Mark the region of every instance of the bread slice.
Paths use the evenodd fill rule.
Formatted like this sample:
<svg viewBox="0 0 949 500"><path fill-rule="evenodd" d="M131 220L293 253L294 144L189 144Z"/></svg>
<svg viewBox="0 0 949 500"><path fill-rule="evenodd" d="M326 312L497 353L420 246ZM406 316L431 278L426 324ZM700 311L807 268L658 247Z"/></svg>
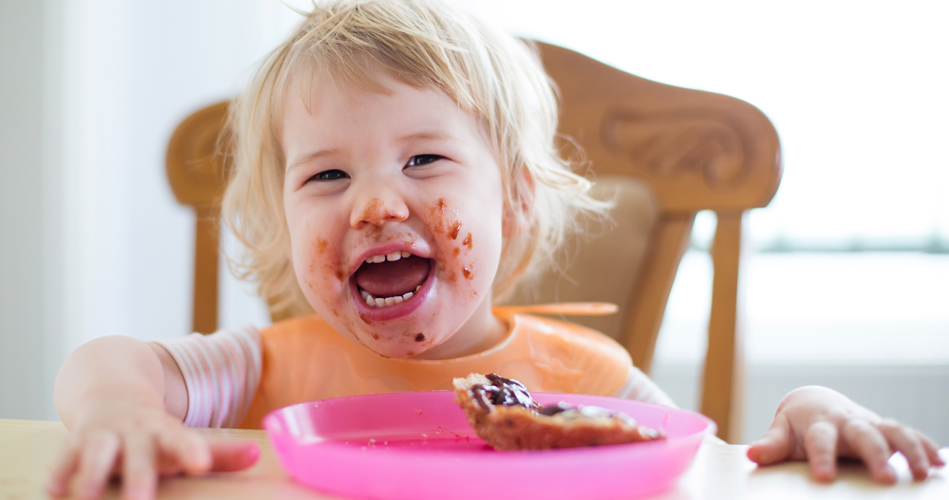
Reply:
<svg viewBox="0 0 949 500"><path fill-rule="evenodd" d="M478 436L495 448L501 450L532 450L620 444L661 439L665 437L662 431L639 425L631 418L625 414L591 406L572 406L563 402L544 408L534 402L526 388L518 381L494 375L471 374L465 378L454 378L453 383L457 402L465 412L470 424Z"/></svg>

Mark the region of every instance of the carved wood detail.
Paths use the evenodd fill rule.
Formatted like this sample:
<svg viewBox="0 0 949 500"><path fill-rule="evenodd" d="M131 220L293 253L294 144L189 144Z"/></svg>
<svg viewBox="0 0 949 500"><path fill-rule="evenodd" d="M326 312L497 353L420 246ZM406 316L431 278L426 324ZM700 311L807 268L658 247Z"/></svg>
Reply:
<svg viewBox="0 0 949 500"><path fill-rule="evenodd" d="M643 179L655 190L662 213L685 214L706 210L745 210L767 205L775 193L781 177L780 146L776 131L765 115L752 105L730 96L666 85L635 76L565 48L538 43L545 67L559 88L561 99L560 133L576 140L582 146L583 156L597 175L627 175Z"/></svg>
<svg viewBox="0 0 949 500"><path fill-rule="evenodd" d="M703 176L707 185L713 189L742 182L749 170L748 159L754 157L754 142L745 138L738 124L734 123L728 116L714 109L696 109L648 114L615 107L604 115L601 136L606 149L629 160L631 173L638 169L643 169L643 174L667 178L685 174L699 174Z"/></svg>

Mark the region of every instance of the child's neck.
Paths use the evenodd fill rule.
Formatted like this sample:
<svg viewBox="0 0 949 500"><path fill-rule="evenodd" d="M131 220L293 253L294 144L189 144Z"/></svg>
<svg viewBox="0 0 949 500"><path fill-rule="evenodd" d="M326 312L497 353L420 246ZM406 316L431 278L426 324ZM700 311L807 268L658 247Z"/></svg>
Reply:
<svg viewBox="0 0 949 500"><path fill-rule="evenodd" d="M435 360L450 359L476 354L492 348L504 339L509 329L507 325L496 317L492 312L491 301L489 296L482 303L472 316L457 332L444 342L412 358L417 359Z"/></svg>

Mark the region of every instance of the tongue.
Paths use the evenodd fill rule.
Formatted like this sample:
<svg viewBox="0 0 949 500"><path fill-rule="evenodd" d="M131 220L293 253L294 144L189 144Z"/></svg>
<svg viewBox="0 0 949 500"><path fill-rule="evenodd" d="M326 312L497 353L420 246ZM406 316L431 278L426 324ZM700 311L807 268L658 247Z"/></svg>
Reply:
<svg viewBox="0 0 949 500"><path fill-rule="evenodd" d="M378 263L363 263L355 274L356 285L373 296L382 298L398 296L413 291L424 282L428 275L430 270L429 260L415 256L412 256L395 261L389 261Z"/></svg>

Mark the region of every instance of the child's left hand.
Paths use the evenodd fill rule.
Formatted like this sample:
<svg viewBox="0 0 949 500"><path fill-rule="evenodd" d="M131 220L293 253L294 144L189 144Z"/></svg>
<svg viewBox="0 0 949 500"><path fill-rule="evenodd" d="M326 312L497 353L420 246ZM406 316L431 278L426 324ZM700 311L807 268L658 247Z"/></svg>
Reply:
<svg viewBox="0 0 949 500"><path fill-rule="evenodd" d="M820 481L831 481L835 478L837 456L861 459L868 467L875 481L884 484L893 484L897 479L894 469L886 462L895 451L903 452L916 480L926 479L930 466L941 466L946 464L938 455L938 445L925 435L893 420L882 418L873 412L855 403L841 394L825 387L809 386L794 390L781 401L769 431L749 448L748 457L762 466L789 460L809 460L813 476Z"/></svg>

